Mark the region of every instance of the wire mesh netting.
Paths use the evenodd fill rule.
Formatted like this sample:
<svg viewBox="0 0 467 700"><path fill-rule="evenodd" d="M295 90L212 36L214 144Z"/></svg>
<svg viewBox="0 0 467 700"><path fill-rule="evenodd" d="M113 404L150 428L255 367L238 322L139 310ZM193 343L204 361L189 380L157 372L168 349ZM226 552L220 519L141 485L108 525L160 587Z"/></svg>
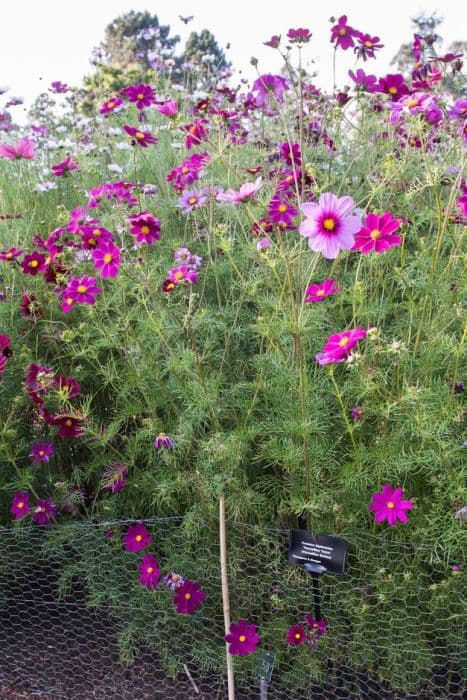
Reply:
<svg viewBox="0 0 467 700"><path fill-rule="evenodd" d="M134 521L40 527L0 528L0 688L5 687L2 697L71 698L81 700L96 698L147 699L227 698L224 626L219 565L219 532L216 520L201 523L179 518L145 520L152 540L144 552L125 552L121 540ZM323 575L320 582L322 611L327 623L327 633L309 637L299 646L287 643L287 632L294 624L306 629L305 616L314 612L311 582L304 571L287 563L288 531L267 529L238 523L227 523L230 600L232 620L245 619L257 625L262 640L256 652L234 659L236 698L309 699L354 698L398 700L402 698L430 699L463 697L466 661L463 631L462 563L428 545L399 542L393 532L384 537L347 534L349 557L344 576ZM193 615L177 614L173 591L161 579L171 571L200 584L207 597ZM162 572L159 586L150 590L140 583L138 567L146 553L152 552Z"/></svg>

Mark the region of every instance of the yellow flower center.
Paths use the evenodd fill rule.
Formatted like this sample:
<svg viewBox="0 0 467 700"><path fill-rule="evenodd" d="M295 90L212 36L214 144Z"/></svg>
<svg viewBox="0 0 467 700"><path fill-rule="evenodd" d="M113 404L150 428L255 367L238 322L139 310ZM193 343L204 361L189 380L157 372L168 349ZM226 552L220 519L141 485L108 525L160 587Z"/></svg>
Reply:
<svg viewBox="0 0 467 700"><path fill-rule="evenodd" d="M240 635L239 637L239 641L243 643L244 642L246 641L246 636L244 635Z"/></svg>
<svg viewBox="0 0 467 700"><path fill-rule="evenodd" d="M182 271L181 273L180 271L174 274L175 278L180 281L184 279L184 275Z"/></svg>
<svg viewBox="0 0 467 700"><path fill-rule="evenodd" d="M72 305L74 301L73 298L68 297L65 301L66 304L70 306Z"/></svg>
<svg viewBox="0 0 467 700"><path fill-rule="evenodd" d="M324 289L320 289L316 292L316 296L322 297L323 295L324 297L325 291Z"/></svg>
<svg viewBox="0 0 467 700"><path fill-rule="evenodd" d="M110 101L107 106L110 110L111 109L115 106L115 102L114 101Z"/></svg>
<svg viewBox="0 0 467 700"><path fill-rule="evenodd" d="M388 92L393 95L397 94L398 90L395 86L391 86L390 88L389 86Z"/></svg>
<svg viewBox="0 0 467 700"><path fill-rule="evenodd" d="M338 344L341 347L345 347L349 342L349 338L346 336L342 338L341 339Z"/></svg>
<svg viewBox="0 0 467 700"><path fill-rule="evenodd" d="M196 204L197 200L197 198L196 197L192 197L190 198L189 198L188 202L191 206L192 205Z"/></svg>
<svg viewBox="0 0 467 700"><path fill-rule="evenodd" d="M191 135L193 135L195 134L197 129L196 125L192 125L188 130Z"/></svg>
<svg viewBox="0 0 467 700"><path fill-rule="evenodd" d="M147 573L150 574L152 574L154 572L154 568L152 567L148 567L147 569Z"/></svg>
<svg viewBox="0 0 467 700"><path fill-rule="evenodd" d="M395 506L394 502L390 501L388 503L387 501L387 505L386 503L388 509L394 509L395 507Z"/></svg>
<svg viewBox="0 0 467 700"><path fill-rule="evenodd" d="M78 284L77 291L80 293L86 293L88 289L87 286L80 284L79 286Z"/></svg>
<svg viewBox="0 0 467 700"><path fill-rule="evenodd" d="M67 427L71 427L73 424L73 423L72 419L68 418L65 422L65 424Z"/></svg>
<svg viewBox="0 0 467 700"><path fill-rule="evenodd" d="M294 638L298 640L299 639L301 638L301 634L298 632L296 632L294 636Z"/></svg>
<svg viewBox="0 0 467 700"><path fill-rule="evenodd" d="M150 232L150 228L148 226L144 225L140 228L141 233L143 233L145 235L149 233Z"/></svg>
<svg viewBox="0 0 467 700"><path fill-rule="evenodd" d="M39 450L38 454L39 456L43 456L45 455L45 451L43 450Z"/></svg>
<svg viewBox="0 0 467 700"><path fill-rule="evenodd" d="M142 535L138 534L135 538L137 542L141 542L142 538Z"/></svg>
<svg viewBox="0 0 467 700"><path fill-rule="evenodd" d="M88 239L88 245L92 247L95 247L97 243L96 239L91 237L91 238Z"/></svg>
<svg viewBox="0 0 467 700"><path fill-rule="evenodd" d="M46 508L43 506L41 506L39 510L39 511L43 513L46 512Z"/></svg>
<svg viewBox="0 0 467 700"><path fill-rule="evenodd" d="M140 92L140 93L137 94L138 101L139 100L145 99L144 98L144 94Z"/></svg>
<svg viewBox="0 0 467 700"><path fill-rule="evenodd" d="M281 213L283 213L287 211L287 205L285 204L280 204L278 207L278 211Z"/></svg>
<svg viewBox="0 0 467 700"><path fill-rule="evenodd" d="M13 257L13 253L9 252L7 252L5 257L7 258L5 259L11 259Z"/></svg>
<svg viewBox="0 0 467 700"><path fill-rule="evenodd" d="M17 505L17 508L21 509L24 508L24 504L23 502L19 502Z"/></svg>
<svg viewBox="0 0 467 700"><path fill-rule="evenodd" d="M145 136L142 132L138 131L136 132L135 133L135 137L140 140L144 139L145 137Z"/></svg>
<svg viewBox="0 0 467 700"><path fill-rule="evenodd" d="M379 229L375 229L370 232L370 237L374 240L381 238L381 231L377 230Z"/></svg>
<svg viewBox="0 0 467 700"><path fill-rule="evenodd" d="M344 28L340 28L342 29L339 29L338 34L341 36L345 36L347 32L348 31Z"/></svg>
<svg viewBox="0 0 467 700"><path fill-rule="evenodd" d="M369 40L368 40L364 42L365 47L370 48L374 47L373 46L373 42Z"/></svg>
<svg viewBox="0 0 467 700"><path fill-rule="evenodd" d="M92 233L94 236L98 237L102 234L101 233L100 229L97 229L97 228L93 230Z"/></svg>
<svg viewBox="0 0 467 700"><path fill-rule="evenodd" d="M410 108L412 108L419 105L418 100L414 99L410 99L409 101L408 99L407 106Z"/></svg>
<svg viewBox="0 0 467 700"><path fill-rule="evenodd" d="M36 260L33 260L29 262L29 267L34 268L36 268L39 264L40 263Z"/></svg>
<svg viewBox="0 0 467 700"><path fill-rule="evenodd" d="M109 264L112 261L113 257L110 253L106 253L108 254L105 254L103 259L105 264Z"/></svg>
<svg viewBox="0 0 467 700"><path fill-rule="evenodd" d="M187 174L189 172L189 168L185 166L181 169L182 174Z"/></svg>
<svg viewBox="0 0 467 700"><path fill-rule="evenodd" d="M186 600L190 600L191 598L191 594L188 592L184 594L184 596Z"/></svg>
<svg viewBox="0 0 467 700"><path fill-rule="evenodd" d="M336 221L332 218L325 218L323 222L323 226L325 230L329 231L333 231L335 229L336 225Z"/></svg>

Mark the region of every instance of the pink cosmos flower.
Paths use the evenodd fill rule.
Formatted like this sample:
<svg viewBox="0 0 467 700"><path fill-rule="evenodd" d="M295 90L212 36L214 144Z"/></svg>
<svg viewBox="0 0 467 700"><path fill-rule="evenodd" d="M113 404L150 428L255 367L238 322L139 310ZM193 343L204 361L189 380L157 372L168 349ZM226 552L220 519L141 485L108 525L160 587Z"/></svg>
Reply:
<svg viewBox="0 0 467 700"><path fill-rule="evenodd" d="M380 253L394 246L400 246L402 237L393 233L400 228L400 222L393 217L391 213L387 212L381 215L371 214L367 215L364 225L356 235L353 250L359 249L363 255L374 251Z"/></svg>
<svg viewBox="0 0 467 700"><path fill-rule="evenodd" d="M175 116L178 112L178 104L176 100L169 100L161 104L156 106L157 111L158 111L165 116L171 118Z"/></svg>
<svg viewBox="0 0 467 700"><path fill-rule="evenodd" d="M372 74L366 74L363 69L358 69L355 73L351 70L347 71L349 76L355 83L357 89L368 92L369 93L373 93L377 91L378 80L376 76Z"/></svg>
<svg viewBox="0 0 467 700"><path fill-rule="evenodd" d="M347 24L347 16L343 15L338 19L337 24L333 25L331 29L331 43L335 43L336 47L338 46L344 50L355 46L354 37L356 36L356 32L352 27Z"/></svg>
<svg viewBox="0 0 467 700"><path fill-rule="evenodd" d="M47 525L50 521L57 513L57 509L51 498L45 499L38 499L36 508L32 517L32 521L42 526Z"/></svg>
<svg viewBox="0 0 467 700"><path fill-rule="evenodd" d="M92 253L92 257L94 261L94 268L99 269L102 278L117 276L120 263L120 250L113 242L107 241L103 241Z"/></svg>
<svg viewBox="0 0 467 700"><path fill-rule="evenodd" d="M113 234L103 227L98 225L91 226L81 226L79 230L82 240L83 248L86 250L92 250L98 247L101 243L105 241L109 242L113 241Z"/></svg>
<svg viewBox="0 0 467 700"><path fill-rule="evenodd" d="M35 147L35 142L31 139L25 137L17 141L15 145L0 144L0 158L5 158L13 160L24 159L32 159L36 156Z"/></svg>
<svg viewBox="0 0 467 700"><path fill-rule="evenodd" d="M305 303L317 303L322 301L329 296L337 293L342 290L335 285L335 281L330 277L319 284L313 284L307 287L305 294Z"/></svg>
<svg viewBox="0 0 467 700"><path fill-rule="evenodd" d="M101 290L97 285L97 281L96 278L85 275L80 279L76 278L72 278L65 289L62 294L62 300L61 307L64 312L67 313L72 309L75 303L83 304L82 303L94 304L97 296Z"/></svg>
<svg viewBox="0 0 467 700"><path fill-rule="evenodd" d="M287 632L287 643L293 646L301 646L305 641L305 632L302 625L298 624L290 627Z"/></svg>
<svg viewBox="0 0 467 700"><path fill-rule="evenodd" d="M265 74L259 77L253 84L252 89L256 103L258 107L267 107L274 106L275 103L283 103L284 99L284 92L290 89L286 80L279 75Z"/></svg>
<svg viewBox="0 0 467 700"><path fill-rule="evenodd" d="M258 177L254 183L246 183L240 186L239 192L229 188L226 192L218 192L216 199L221 202L228 202L234 204L240 203L254 196L258 192L262 185L262 178Z"/></svg>
<svg viewBox="0 0 467 700"><path fill-rule="evenodd" d="M159 584L159 578L161 573L157 562L154 558L154 554L149 554L143 557L142 562L138 567L140 574L139 580L142 585L149 589L155 589Z"/></svg>
<svg viewBox="0 0 467 700"><path fill-rule="evenodd" d="M304 28L299 28L297 29L289 29L288 34L287 32L287 37L291 43L298 43L300 44L309 42L312 36L312 34L308 29Z"/></svg>
<svg viewBox="0 0 467 700"><path fill-rule="evenodd" d="M186 265L182 265L171 269L169 272L168 279L173 282L177 285L185 281L189 282L191 284L195 284L198 278L199 273L193 270Z"/></svg>
<svg viewBox="0 0 467 700"><path fill-rule="evenodd" d="M228 634L224 638L229 645L229 653L234 656L241 656L253 653L256 649L261 639L259 634L258 634L256 625L249 623L246 619L241 619L236 623L232 623Z"/></svg>
<svg viewBox="0 0 467 700"><path fill-rule="evenodd" d="M333 334L329 336L321 353L319 353L314 357L319 364L324 365L343 362L357 344L360 339L366 337L366 330L360 327L344 331L340 333Z"/></svg>
<svg viewBox="0 0 467 700"><path fill-rule="evenodd" d="M33 465L37 464L41 462L49 463L50 459L55 453L53 443L49 442L40 441L32 444L31 449L29 456L33 458L32 463Z"/></svg>
<svg viewBox="0 0 467 700"><path fill-rule="evenodd" d="M149 132L142 131L129 125L124 125L123 128L128 135L133 139L133 143L145 148L152 144L157 143L158 139Z"/></svg>
<svg viewBox="0 0 467 700"><path fill-rule="evenodd" d="M126 552L137 552L146 548L152 540L152 536L148 532L143 523L137 523L130 526L124 536L124 547Z"/></svg>
<svg viewBox="0 0 467 700"><path fill-rule="evenodd" d="M409 89L402 74L388 74L384 77L380 78L377 87L379 92L385 93L391 95L392 98L397 99L400 97L409 93Z"/></svg>
<svg viewBox="0 0 467 700"><path fill-rule="evenodd" d="M319 203L304 203L301 208L307 218L300 226L300 234L308 239L309 247L316 252L320 252L328 259L335 259L341 249L350 250L354 243L354 235L361 229L361 221L359 217L351 214L355 206L353 199L349 196L339 197L331 193L325 193L320 196Z"/></svg>
<svg viewBox="0 0 467 700"><path fill-rule="evenodd" d="M187 135L185 139L185 146L189 151L194 146L199 145L202 141L207 140L209 133L208 127L209 123L206 119L198 118L192 123L180 127L182 131L186 132Z"/></svg>
<svg viewBox="0 0 467 700"><path fill-rule="evenodd" d="M319 636L326 634L328 630L328 625L327 621L323 618L319 620L315 619L312 614L308 613L305 617L307 623L311 630L315 632Z"/></svg>
<svg viewBox="0 0 467 700"><path fill-rule="evenodd" d="M120 94L126 97L130 102L135 103L136 107L140 110L153 104L155 95L153 88L149 85L140 83L138 84L129 86L120 90Z"/></svg>
<svg viewBox="0 0 467 700"><path fill-rule="evenodd" d="M450 119L455 120L459 120L464 119L467 115L467 99L463 98L459 98L455 100L453 105L448 108L447 113Z"/></svg>
<svg viewBox="0 0 467 700"><path fill-rule="evenodd" d="M401 487L394 490L387 484L383 486L381 492L374 493L369 507L375 514L375 522L380 523L386 520L390 526L395 526L399 520L404 523L408 522L408 517L406 511L412 509L413 505L412 500L403 500L404 491Z"/></svg>
<svg viewBox="0 0 467 700"><path fill-rule="evenodd" d="M369 58L376 58L374 51L378 50L384 47L384 45L380 43L380 37L373 37L370 35L359 32L355 32L358 44L355 48L355 52L365 61Z"/></svg>
<svg viewBox="0 0 467 700"><path fill-rule="evenodd" d="M264 238L259 239L256 245L256 250L260 252L269 248L273 245L272 241L268 238L266 237L262 237Z"/></svg>
<svg viewBox="0 0 467 700"><path fill-rule="evenodd" d="M61 162L51 167L51 169L56 177L60 177L68 174L68 173L78 169L78 163L73 160L71 156L67 156L67 158Z"/></svg>
<svg viewBox="0 0 467 700"><path fill-rule="evenodd" d="M199 582L186 579L182 586L178 587L175 593L173 600L177 613L182 614L193 615L202 604L206 598L206 594L202 590Z"/></svg>
<svg viewBox="0 0 467 700"><path fill-rule="evenodd" d="M16 491L13 496L10 507L10 514L14 516L16 520L19 520L30 512L29 498L30 496L27 491Z"/></svg>
<svg viewBox="0 0 467 700"><path fill-rule="evenodd" d="M126 478L128 475L128 470L125 464L119 462L115 462L105 467L103 481L104 487L108 489L113 493L117 493L126 486Z"/></svg>
<svg viewBox="0 0 467 700"><path fill-rule="evenodd" d="M103 103L99 110L99 114L106 114L114 112L117 108L123 104L123 102L120 98L116 97L112 97Z"/></svg>
<svg viewBox="0 0 467 700"><path fill-rule="evenodd" d="M139 243L151 244L155 241L160 239L161 223L159 219L151 214L149 211L142 211L137 214L133 214L128 217L130 221L130 233L136 237L136 242Z"/></svg>
<svg viewBox="0 0 467 700"><path fill-rule="evenodd" d="M166 177L167 181L172 182L173 187L180 192L198 179L207 162L211 159L207 152L193 154L185 161L168 173Z"/></svg>
<svg viewBox="0 0 467 700"><path fill-rule="evenodd" d="M21 263L21 266L24 274L28 274L34 276L41 272L45 271L47 267L46 256L42 253L36 252L38 251L33 251L31 254L25 255Z"/></svg>
<svg viewBox="0 0 467 700"><path fill-rule="evenodd" d="M285 229L293 226L293 220L298 214L298 210L287 201L285 199L281 199L277 194L270 201L268 209L268 214L271 220L282 228Z"/></svg>

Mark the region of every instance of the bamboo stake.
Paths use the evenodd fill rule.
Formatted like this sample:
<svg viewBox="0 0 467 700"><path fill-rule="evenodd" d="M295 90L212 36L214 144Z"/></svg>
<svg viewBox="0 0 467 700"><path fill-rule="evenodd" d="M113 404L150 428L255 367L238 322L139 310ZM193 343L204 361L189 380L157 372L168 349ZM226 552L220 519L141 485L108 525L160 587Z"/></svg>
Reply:
<svg viewBox="0 0 467 700"><path fill-rule="evenodd" d="M230 607L227 568L227 550L226 539L225 516L225 493L221 491L219 503L220 558L221 576L222 594L225 634L227 635L230 630ZM234 676L233 669L233 661L228 649L228 644L226 641L226 659L227 671L228 693L228 700L235 700Z"/></svg>

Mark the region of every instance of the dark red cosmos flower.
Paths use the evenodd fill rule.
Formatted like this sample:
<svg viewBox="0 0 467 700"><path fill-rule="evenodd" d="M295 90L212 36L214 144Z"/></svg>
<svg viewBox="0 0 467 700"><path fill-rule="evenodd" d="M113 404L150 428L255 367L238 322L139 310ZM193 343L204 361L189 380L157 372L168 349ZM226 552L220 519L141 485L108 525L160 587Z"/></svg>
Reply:
<svg viewBox="0 0 467 700"><path fill-rule="evenodd" d="M180 127L182 131L186 132L187 135L185 139L185 146L189 151L194 146L199 145L202 141L207 140L209 133L208 127L209 123L206 119L198 118L192 123Z"/></svg>
<svg viewBox="0 0 467 700"><path fill-rule="evenodd" d="M84 433L82 426L84 419L82 416L70 414L63 410L61 413L53 416L53 424L58 427L58 431L57 435L64 438L71 437L81 437Z"/></svg>

